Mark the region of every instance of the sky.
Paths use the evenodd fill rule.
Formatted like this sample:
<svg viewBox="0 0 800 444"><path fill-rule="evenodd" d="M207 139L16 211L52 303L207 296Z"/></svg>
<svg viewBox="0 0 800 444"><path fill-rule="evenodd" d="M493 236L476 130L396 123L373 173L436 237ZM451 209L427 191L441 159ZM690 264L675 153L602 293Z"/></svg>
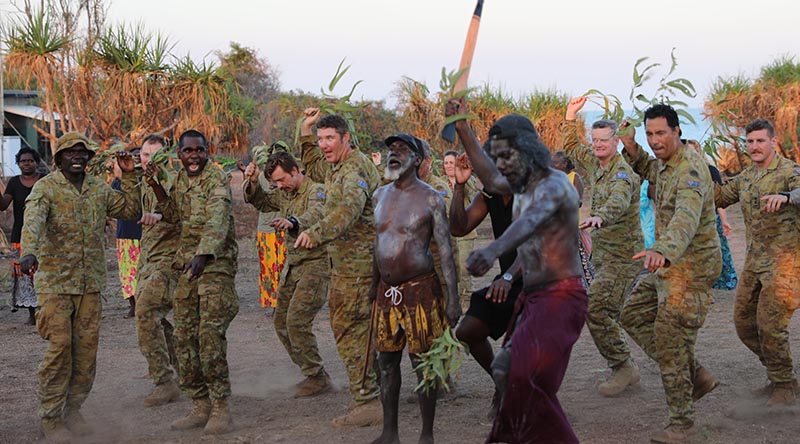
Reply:
<svg viewBox="0 0 800 444"><path fill-rule="evenodd" d="M527 92L554 88L570 95L579 95L592 88L627 98L631 86L633 65L640 56L668 65L670 50L675 47L679 65L675 74L693 81L699 96L689 104L699 106L716 77L740 74L757 77L760 67L785 54L800 58L800 2L787 0L763 0L756 2L713 0L672 0L664 2L622 0L603 2L584 0L555 1L511 0L485 0L483 17L469 81L471 86L487 83L518 96ZM279 71L282 89L316 92L329 82L343 57L352 66L336 91L342 95L356 80L364 80L356 91L355 98L384 99L392 105L397 82L404 76L424 82L436 92L442 67L457 68L475 0L193 0L112 0L109 9L109 23L142 21L149 30L165 32L175 43L174 52L198 59L227 48L231 40L254 49Z"/></svg>

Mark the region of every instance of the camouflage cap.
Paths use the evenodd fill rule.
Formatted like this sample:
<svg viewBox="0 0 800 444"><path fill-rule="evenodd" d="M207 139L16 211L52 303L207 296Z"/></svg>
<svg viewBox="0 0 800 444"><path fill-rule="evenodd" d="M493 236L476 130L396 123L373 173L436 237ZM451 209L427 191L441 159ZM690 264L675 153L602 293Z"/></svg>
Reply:
<svg viewBox="0 0 800 444"><path fill-rule="evenodd" d="M90 141L84 134L76 131L72 132L69 132L59 137L56 143L56 148L54 156L57 156L60 152L76 146L77 145L82 144L90 153L90 159L95 154Z"/></svg>

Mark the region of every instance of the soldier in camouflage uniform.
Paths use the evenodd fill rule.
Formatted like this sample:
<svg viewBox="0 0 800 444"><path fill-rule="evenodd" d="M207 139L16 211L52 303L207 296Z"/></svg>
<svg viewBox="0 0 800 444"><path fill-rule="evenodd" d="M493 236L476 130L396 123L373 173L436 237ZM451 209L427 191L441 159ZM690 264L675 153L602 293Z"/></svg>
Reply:
<svg viewBox="0 0 800 444"><path fill-rule="evenodd" d="M645 110L645 126L648 142L657 159L649 156L634 140L635 132L628 122L622 124L630 129L621 139L625 148L624 157L637 173L656 187L656 241L650 248L635 255L634 259L644 258L644 268L649 272L636 282L621 314L621 324L635 342L659 365L670 416L668 427L652 436L651 441L657 443L674 443L689 440L696 432L693 422L693 403L718 385L712 374L698 364L694 356L694 346L699 328L703 325L711 299L710 290L721 270L720 245L715 226L715 211L712 182L708 168L698 153L680 142L680 131L677 113L670 106L658 104Z"/></svg>
<svg viewBox="0 0 800 444"><path fill-rule="evenodd" d="M789 323L800 302L800 207L800 165L778 155L774 150L778 143L772 124L764 119L756 119L746 126L746 142L753 164L725 185L715 187L715 202L718 207L726 207L740 201L746 228L747 252L744 268L736 295L734 318L737 333L744 344L755 353L766 368L769 384L755 393L771 396L767 406L784 406L794 404L797 381L794 373L789 341Z"/></svg>
<svg viewBox="0 0 800 444"><path fill-rule="evenodd" d="M179 137L178 155L183 167L178 173L168 192L152 178L157 168L151 163L145 166L146 182L152 187L158 201L156 209L166 221L181 224L180 243L172 268L182 273L177 281L174 297L175 343L180 371L179 384L184 394L193 400L193 408L186 416L173 422L170 427L177 430L204 427L204 434L220 434L230 432L233 426L227 400L231 393L227 360L226 330L240 308L234 284L238 250L234 232L230 179L227 174L208 160L206 136L194 130L188 130Z"/></svg>
<svg viewBox="0 0 800 444"><path fill-rule="evenodd" d="M295 242L294 248L327 248L332 273L329 294L329 305L331 313L331 323L339 354L344 362L349 380L349 387L355 405L348 413L333 420L334 426L379 424L383 419L375 368L375 352L369 335L373 309L368 297L372 276L374 231L372 195L380 183L378 172L371 159L350 144L350 135L347 122L340 116L330 115L320 119L320 109L308 108L301 126L301 153L307 176L313 180L325 183L325 217L301 233ZM317 136L312 136L312 127L317 124Z"/></svg>
<svg viewBox="0 0 800 444"><path fill-rule="evenodd" d="M173 343L173 326L165 319L173 306L173 295L179 274L170 267L179 246L180 226L163 220L162 215L156 212L157 199L151 188L147 187L142 190L141 204L142 216L140 221L142 227L141 247L136 298L136 329L139 347L148 364L148 372L155 386L154 391L143 400L146 407L162 405L176 400L179 396L179 389L173 377L174 373L171 365L177 366ZM144 138L141 152L142 164L147 164L155 153L167 143L160 135L151 134ZM173 179L172 175L165 175L166 179L162 181L168 189Z"/></svg>
<svg viewBox="0 0 800 444"><path fill-rule="evenodd" d="M632 256L644 248L639 219L639 178L617 151L619 140L616 121L600 120L593 123L591 131L591 147L581 146L576 118L578 112L586 102L586 97L579 97L571 100L567 108L565 122L561 124L559 138L568 156L581 165L587 171L591 192L589 217L581 224L580 229L592 227L592 262L596 269L596 273L588 289L589 299L587 326L599 351L613 370L612 375L598 386L599 393L605 396L613 396L620 393L627 387L638 383L640 378L638 367L631 360L629 347L623 338L619 320L624 298L639 270L639 264L631 260Z"/></svg>
<svg viewBox="0 0 800 444"><path fill-rule="evenodd" d="M57 139L54 159L57 170L36 183L26 201L25 222L22 232L20 270L28 275L35 269L38 301L36 323L39 333L50 344L39 367L37 392L39 400L38 412L45 435L52 442L69 442L71 432L81 436L92 432L78 411L91 390L95 376L101 308L100 293L106 283L106 266L104 254L104 229L107 218L133 219L138 217L138 205L135 195L112 190L104 181L86 173L87 163L94 154L86 137L78 132L70 132ZM122 188L124 192L136 188L133 158L126 154L119 164L123 171Z"/></svg>
<svg viewBox="0 0 800 444"><path fill-rule="evenodd" d="M306 378L295 387L295 397L310 397L324 392L331 388L330 378L324 368L313 331L313 320L326 301L329 278L329 263L325 249L299 249L291 248L287 251L286 276L278 289L277 307L274 316L276 333L293 362L299 367ZM245 200L262 212L278 211L278 215L269 224L286 234L287 243L293 244L300 230L310 227L324 217L324 186L305 177L293 156L286 152L277 152L269 157L263 176L269 177L270 182L277 184L277 189L265 193L258 183L260 172L255 162L250 164L245 172L244 193Z"/></svg>

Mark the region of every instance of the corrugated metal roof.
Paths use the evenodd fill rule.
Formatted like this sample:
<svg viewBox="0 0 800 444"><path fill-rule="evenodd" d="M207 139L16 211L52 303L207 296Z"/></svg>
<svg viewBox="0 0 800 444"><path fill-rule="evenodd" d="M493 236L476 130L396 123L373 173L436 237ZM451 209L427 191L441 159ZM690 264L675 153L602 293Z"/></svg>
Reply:
<svg viewBox="0 0 800 444"><path fill-rule="evenodd" d="M40 107L32 105L5 105L3 110L8 113L25 117L37 120L51 120L50 116ZM61 119L58 113L54 113L56 121Z"/></svg>

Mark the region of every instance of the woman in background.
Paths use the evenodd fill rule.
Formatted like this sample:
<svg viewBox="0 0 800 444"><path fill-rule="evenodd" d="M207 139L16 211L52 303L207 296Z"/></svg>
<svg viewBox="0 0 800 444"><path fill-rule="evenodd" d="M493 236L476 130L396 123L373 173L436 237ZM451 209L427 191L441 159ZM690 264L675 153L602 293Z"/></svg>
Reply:
<svg viewBox="0 0 800 444"><path fill-rule="evenodd" d="M12 260L12 301L13 311L22 308L27 308L29 315L26 325L35 325L35 311L37 300L34 288L33 275L28 275L21 273L17 262L20 252L20 246L21 230L23 225L25 201L35 183L44 176L37 168L41 160L39 153L31 148L23 146L15 156L15 160L20 170L21 174L10 179L0 199L0 211L6 210L13 202L13 211L14 221L10 240L14 256Z"/></svg>

